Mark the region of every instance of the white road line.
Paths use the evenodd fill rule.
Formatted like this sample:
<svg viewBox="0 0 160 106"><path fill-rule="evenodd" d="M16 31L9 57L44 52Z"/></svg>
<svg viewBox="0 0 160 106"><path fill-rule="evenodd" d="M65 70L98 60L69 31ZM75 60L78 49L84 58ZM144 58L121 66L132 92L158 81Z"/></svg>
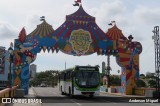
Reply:
<svg viewBox="0 0 160 106"><path fill-rule="evenodd" d="M153 103L144 103L146 104L154 106L160 106L159 104Z"/></svg>
<svg viewBox="0 0 160 106"><path fill-rule="evenodd" d="M58 96L65 97L65 95L61 95L60 93L57 93Z"/></svg>
<svg viewBox="0 0 160 106"><path fill-rule="evenodd" d="M101 99L105 102L109 102L111 101L107 101L103 99Z"/></svg>
<svg viewBox="0 0 160 106"><path fill-rule="evenodd" d="M118 104L115 102L113 102L113 104Z"/></svg>
<svg viewBox="0 0 160 106"><path fill-rule="evenodd" d="M77 101L71 100L69 100L75 103L80 106L82 105L82 104L75 102Z"/></svg>
<svg viewBox="0 0 160 106"><path fill-rule="evenodd" d="M115 102L107 101L103 99L102 100L108 103L118 104Z"/></svg>
<svg viewBox="0 0 160 106"><path fill-rule="evenodd" d="M59 93L53 92L51 93L56 94L57 94Z"/></svg>
<svg viewBox="0 0 160 106"><path fill-rule="evenodd" d="M65 96L63 95L57 95L63 97Z"/></svg>

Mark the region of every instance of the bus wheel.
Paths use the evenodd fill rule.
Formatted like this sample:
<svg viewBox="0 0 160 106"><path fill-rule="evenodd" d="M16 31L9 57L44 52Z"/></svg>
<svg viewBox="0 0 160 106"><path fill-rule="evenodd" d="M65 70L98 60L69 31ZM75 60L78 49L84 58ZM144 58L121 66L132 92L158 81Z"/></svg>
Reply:
<svg viewBox="0 0 160 106"><path fill-rule="evenodd" d="M61 95L64 95L64 92L62 90L62 85L61 87Z"/></svg>

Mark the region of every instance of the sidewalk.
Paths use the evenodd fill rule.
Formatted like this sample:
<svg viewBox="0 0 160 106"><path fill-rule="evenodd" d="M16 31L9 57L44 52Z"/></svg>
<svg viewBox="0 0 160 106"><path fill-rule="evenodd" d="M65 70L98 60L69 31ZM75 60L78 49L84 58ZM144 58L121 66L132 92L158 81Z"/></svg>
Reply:
<svg viewBox="0 0 160 106"><path fill-rule="evenodd" d="M43 106L39 103L13 103L15 104L12 103L10 104L5 104L5 106ZM36 97L36 95L33 89L34 88L29 88L29 93L26 97L25 95L26 98L31 97ZM24 99L25 99L25 98L24 97Z"/></svg>
<svg viewBox="0 0 160 106"><path fill-rule="evenodd" d="M115 95L115 96L126 97L144 97L146 96L134 95L126 95L119 93L112 93L101 91L102 94Z"/></svg>

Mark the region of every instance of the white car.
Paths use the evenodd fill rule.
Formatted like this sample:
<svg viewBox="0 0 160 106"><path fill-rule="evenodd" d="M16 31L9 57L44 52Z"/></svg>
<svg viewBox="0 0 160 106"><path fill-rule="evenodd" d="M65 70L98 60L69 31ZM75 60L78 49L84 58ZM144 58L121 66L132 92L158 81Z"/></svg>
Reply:
<svg viewBox="0 0 160 106"><path fill-rule="evenodd" d="M46 84L45 83L41 83L41 87L46 87Z"/></svg>

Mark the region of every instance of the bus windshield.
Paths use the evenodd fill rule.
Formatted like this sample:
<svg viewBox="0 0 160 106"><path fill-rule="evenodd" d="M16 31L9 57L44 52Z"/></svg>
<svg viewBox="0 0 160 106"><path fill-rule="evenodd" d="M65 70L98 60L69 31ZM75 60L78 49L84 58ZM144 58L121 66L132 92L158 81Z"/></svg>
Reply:
<svg viewBox="0 0 160 106"><path fill-rule="evenodd" d="M75 77L77 85L81 87L87 87L87 88L91 87L95 87L99 85L100 81L100 76L98 71L86 71L82 70L84 71L77 71Z"/></svg>

